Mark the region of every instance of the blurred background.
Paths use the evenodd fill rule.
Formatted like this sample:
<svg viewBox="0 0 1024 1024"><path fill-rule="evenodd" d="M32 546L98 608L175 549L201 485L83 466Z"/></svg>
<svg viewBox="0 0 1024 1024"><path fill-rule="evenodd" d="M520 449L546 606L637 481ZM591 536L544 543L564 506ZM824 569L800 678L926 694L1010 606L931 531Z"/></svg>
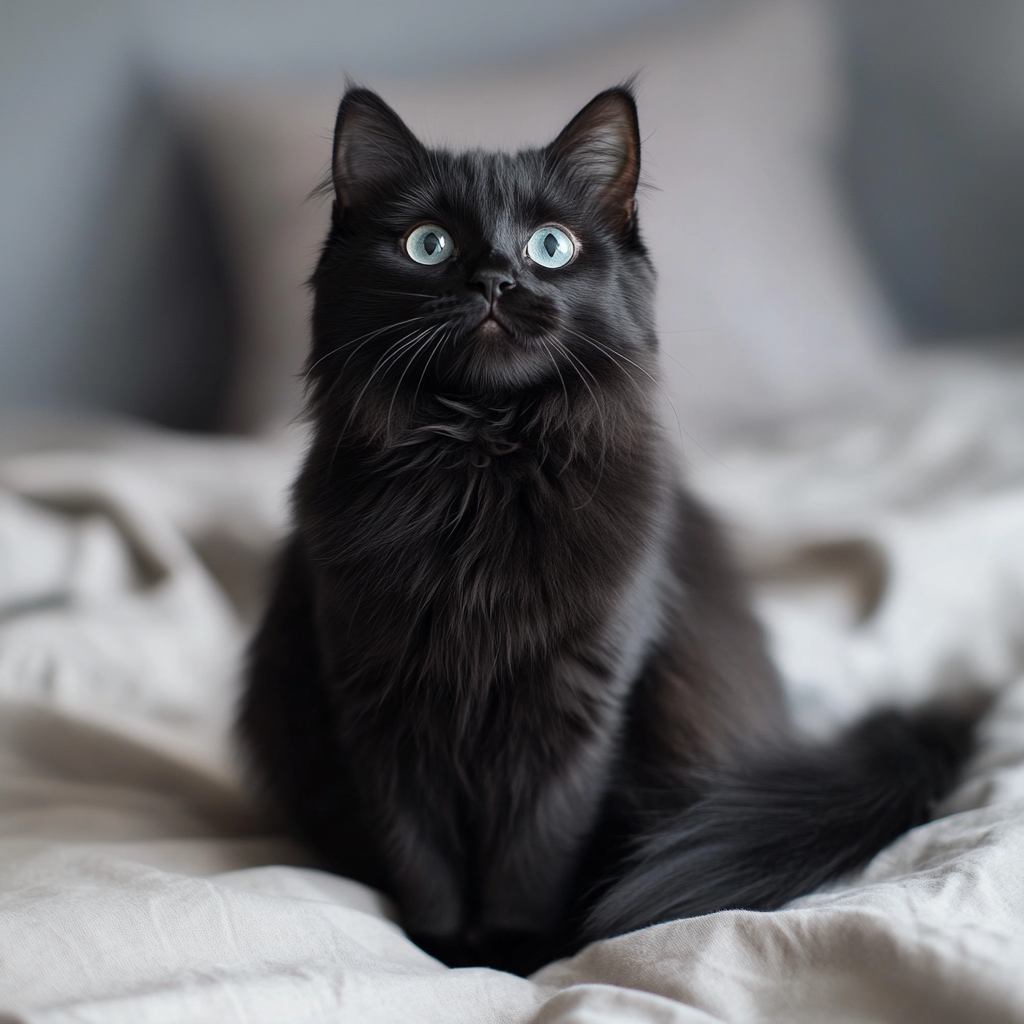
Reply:
<svg viewBox="0 0 1024 1024"><path fill-rule="evenodd" d="M647 218L665 295L660 318L689 380L721 407L740 407L767 380L781 401L821 394L823 378L862 367L882 348L905 345L983 345L1024 335L1024 0L717 0L515 0L293 0L252 4L226 0L2 0L0 15L0 411L85 409L124 414L186 430L266 430L294 412L294 396L277 394L273 380L292 377L304 343L302 286L326 212L301 202L327 165L331 119L347 73L382 92L415 126L446 139L461 126L466 140L518 142L540 120L533 142L543 142L587 97L587 90L641 69L641 117L651 147L652 203L677 203ZM862 354L843 363L820 355L856 348ZM277 288L283 313L267 304ZM518 109L523 123L503 132Z"/></svg>

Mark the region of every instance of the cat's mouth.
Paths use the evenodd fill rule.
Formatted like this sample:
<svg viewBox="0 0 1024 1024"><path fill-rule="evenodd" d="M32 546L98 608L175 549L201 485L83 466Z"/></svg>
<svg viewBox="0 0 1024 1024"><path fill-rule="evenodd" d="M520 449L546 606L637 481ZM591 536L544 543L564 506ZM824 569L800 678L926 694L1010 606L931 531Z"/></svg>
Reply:
<svg viewBox="0 0 1024 1024"><path fill-rule="evenodd" d="M474 332L479 339L486 340L508 339L512 337L512 332L506 321L496 311L491 310L478 324Z"/></svg>

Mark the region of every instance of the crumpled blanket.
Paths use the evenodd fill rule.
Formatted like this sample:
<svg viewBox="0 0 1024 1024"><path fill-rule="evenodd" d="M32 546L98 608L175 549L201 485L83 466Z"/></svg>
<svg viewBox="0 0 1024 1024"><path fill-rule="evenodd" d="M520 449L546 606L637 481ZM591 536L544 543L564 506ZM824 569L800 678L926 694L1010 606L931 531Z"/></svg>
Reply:
<svg viewBox="0 0 1024 1024"><path fill-rule="evenodd" d="M286 522L285 492L302 439L267 442L189 439L138 431L111 431L99 442L8 457L0 472L0 1020L38 1023L437 1021L597 1024L601 1022L1024 1021L1024 372L1000 365L937 360L894 371L894 394L858 416L789 424L686 449L692 480L733 525L740 554L757 581L757 601L803 728L821 736L877 703L912 703L934 694L984 689L995 696L969 776L943 809L947 815L904 836L858 873L773 913L729 912L669 923L606 941L524 979L485 969L449 970L408 942L379 894L322 870L263 821L248 801L228 731L240 659L266 568Z"/></svg>

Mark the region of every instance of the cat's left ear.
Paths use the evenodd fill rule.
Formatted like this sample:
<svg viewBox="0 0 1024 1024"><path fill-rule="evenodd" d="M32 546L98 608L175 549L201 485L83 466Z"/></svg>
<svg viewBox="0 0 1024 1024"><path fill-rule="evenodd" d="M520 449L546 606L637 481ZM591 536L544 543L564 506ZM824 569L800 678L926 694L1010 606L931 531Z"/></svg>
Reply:
<svg viewBox="0 0 1024 1024"><path fill-rule="evenodd" d="M417 159L423 152L423 147L394 111L376 93L364 88L350 87L341 101L336 121L333 152L332 175L338 202L342 210L356 203L377 185Z"/></svg>
<svg viewBox="0 0 1024 1024"><path fill-rule="evenodd" d="M600 205L615 226L624 227L632 221L635 213L635 195L639 179L640 159L640 138L636 103L629 87L615 87L599 94L580 111L547 149L548 156L561 168L596 194Z"/></svg>

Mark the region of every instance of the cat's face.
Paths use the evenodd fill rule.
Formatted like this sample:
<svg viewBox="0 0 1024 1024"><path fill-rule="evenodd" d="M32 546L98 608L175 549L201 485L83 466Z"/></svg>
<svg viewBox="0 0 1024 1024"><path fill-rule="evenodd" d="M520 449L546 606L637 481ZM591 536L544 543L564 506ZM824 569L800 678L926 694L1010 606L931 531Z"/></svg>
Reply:
<svg viewBox="0 0 1024 1024"><path fill-rule="evenodd" d="M635 197L639 167L639 142L635 106L627 89L603 92L545 149L509 154L477 152L458 154L424 148L375 93L350 89L338 113L332 182L335 193L334 223L314 279L316 294L314 344L309 368L315 381L341 376L373 388L454 394L509 393L620 373L652 348L651 303L653 276L636 228Z"/></svg>

